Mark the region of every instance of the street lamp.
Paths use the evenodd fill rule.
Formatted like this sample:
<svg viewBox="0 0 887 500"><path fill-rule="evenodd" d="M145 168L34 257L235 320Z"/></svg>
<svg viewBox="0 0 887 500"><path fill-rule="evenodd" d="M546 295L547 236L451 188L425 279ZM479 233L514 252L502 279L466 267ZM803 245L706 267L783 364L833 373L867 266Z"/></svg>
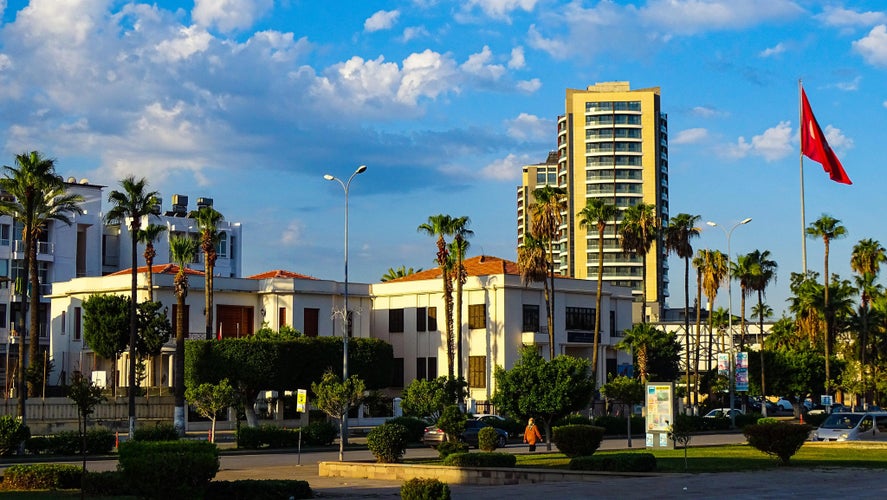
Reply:
<svg viewBox="0 0 887 500"><path fill-rule="evenodd" d="M732 325L732 281L730 268L731 266L731 254L730 243L733 230L739 226L751 222L752 218L745 218L735 224L728 230L712 221L707 221L706 224L712 227L717 227L725 233L727 241L727 251L728 263L727 270L728 292L728 328L730 344L729 371L729 379L728 383L729 389L729 407L728 412L730 416L731 424L731 428L735 428L735 417L734 406L735 398L734 389L735 385L734 362L734 343Z"/></svg>
<svg viewBox="0 0 887 500"><path fill-rule="evenodd" d="M343 322L342 332L343 336L343 384L348 378L348 201L350 185L355 176L364 172L367 170L366 165L360 165L351 175L346 182L330 174L325 174L324 179L338 182L343 188L345 197L344 216L344 303L342 318ZM347 414L343 420L342 433L340 439L343 444L347 441Z"/></svg>

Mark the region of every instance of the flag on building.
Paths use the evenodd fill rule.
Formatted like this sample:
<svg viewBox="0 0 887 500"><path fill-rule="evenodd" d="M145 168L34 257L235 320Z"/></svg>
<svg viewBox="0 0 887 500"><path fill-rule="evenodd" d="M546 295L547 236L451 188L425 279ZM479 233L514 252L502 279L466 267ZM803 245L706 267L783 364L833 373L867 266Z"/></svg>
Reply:
<svg viewBox="0 0 887 500"><path fill-rule="evenodd" d="M803 88L801 88L801 99L802 103L800 132L801 138L801 153L812 160L822 164L823 168L829 175L831 180L848 185L852 183L843 168L841 163L829 145L813 113Z"/></svg>
<svg viewBox="0 0 887 500"><path fill-rule="evenodd" d="M222 340L223 336L222 331L222 323L220 322L219 324L217 336L217 340Z"/></svg>

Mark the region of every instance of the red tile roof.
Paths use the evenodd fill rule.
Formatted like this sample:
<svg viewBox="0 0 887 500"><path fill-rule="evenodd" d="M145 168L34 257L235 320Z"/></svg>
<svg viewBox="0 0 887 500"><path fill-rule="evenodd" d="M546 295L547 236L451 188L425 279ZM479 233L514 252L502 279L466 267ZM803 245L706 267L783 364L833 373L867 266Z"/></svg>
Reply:
<svg viewBox="0 0 887 500"><path fill-rule="evenodd" d="M317 278L310 276L284 270L273 270L247 277L249 279L265 279L276 278L299 279L303 279L316 280Z"/></svg>
<svg viewBox="0 0 887 500"><path fill-rule="evenodd" d="M502 274L511 275L520 275L520 271L518 267L517 263L496 257L483 255L467 259L462 263L468 276L482 276ZM427 280L436 278L441 279L441 272L439 267L434 268L422 271L400 278L387 281L390 282L401 282Z"/></svg>
<svg viewBox="0 0 887 500"><path fill-rule="evenodd" d="M161 264L152 266L152 270L153 274L169 274L173 275L177 274L179 270L179 266L167 263L169 264ZM203 272L185 267L185 275L203 276L205 272ZM109 276L130 275L132 271L132 267L124 270L118 271L110 274ZM148 267L146 266L137 267L137 273L148 273Z"/></svg>

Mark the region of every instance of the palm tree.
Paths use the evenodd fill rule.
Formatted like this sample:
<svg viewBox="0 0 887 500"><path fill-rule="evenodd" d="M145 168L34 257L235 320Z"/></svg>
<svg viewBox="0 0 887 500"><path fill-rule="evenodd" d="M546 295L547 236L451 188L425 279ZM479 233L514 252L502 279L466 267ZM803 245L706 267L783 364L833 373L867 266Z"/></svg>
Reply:
<svg viewBox="0 0 887 500"><path fill-rule="evenodd" d="M706 249L702 251L704 256L703 273L703 289L708 300L709 321L707 362L710 364L712 356L714 317L714 303L720 286L726 277L728 262L726 256L718 250L712 250ZM699 374L697 366L697 380ZM705 369L708 371L709 367Z"/></svg>
<svg viewBox="0 0 887 500"><path fill-rule="evenodd" d="M757 305L752 308L752 315L759 318L760 349L759 349L761 365L761 386L762 396L766 397L765 372L763 341L763 326L764 318L773 314L773 310L763 302L766 289L770 282L776 280L776 270L778 266L776 262L770 258L770 250L761 251L756 249L750 255L751 259L754 263L755 272L750 283L751 290L757 292ZM766 405L762 405L762 412L766 417Z"/></svg>
<svg viewBox="0 0 887 500"><path fill-rule="evenodd" d="M665 237L665 248L668 253L674 253L685 261L684 282L684 296L685 300L684 309L685 333L685 360L687 364L687 375L689 378L689 352L690 348L689 339L690 334L689 325L689 274L690 260L694 254L691 240L700 236L700 230L697 226L701 216L684 213L680 213L668 222L664 229ZM698 350L697 352L697 383L698 387ZM695 349L699 349L698 342Z"/></svg>
<svg viewBox="0 0 887 500"><path fill-rule="evenodd" d="M823 303L826 305L825 314L825 340L824 344L825 354L825 365L826 389L828 392L831 385L830 372L830 346L832 338L833 312L829 310L829 271L828 264L830 244L832 240L843 238L847 235L847 231L845 227L841 225L841 221L823 213L823 215L806 228L806 234L812 238L822 238L824 245L824 299Z"/></svg>
<svg viewBox="0 0 887 500"><path fill-rule="evenodd" d="M639 257L642 267L642 277L641 298L642 310L641 321L645 323L646 299L647 295L646 282L646 259L651 247L657 236L657 226L658 220L655 213L655 205L642 203L628 207L623 211L620 229L621 245L623 252Z"/></svg>
<svg viewBox="0 0 887 500"><path fill-rule="evenodd" d="M211 206L202 206L197 211L195 217L201 236L200 247L204 254L205 284L205 330L206 340L211 340L213 336L214 268L218 256L216 248L219 243L221 233L218 230L218 225L225 217Z"/></svg>
<svg viewBox="0 0 887 500"><path fill-rule="evenodd" d="M740 320L740 346L739 350L743 351L745 347L746 331L746 299L751 295L752 291L751 283L755 276L759 272L756 268L756 264L753 260L753 255L751 253L743 255L738 255L736 260L729 263L731 270L731 277L740 283L741 301L740 309L741 313Z"/></svg>
<svg viewBox="0 0 887 500"><path fill-rule="evenodd" d="M664 333L651 324L643 323L637 323L632 328L625 330L623 339L616 346L617 349L633 352L637 362L638 370L642 383L646 383L648 371L649 348L655 344L656 337Z"/></svg>
<svg viewBox="0 0 887 500"><path fill-rule="evenodd" d="M591 198L587 202L585 207L577 214L580 228L596 227L598 235L598 260L596 301L592 364L592 370L596 384L598 375L597 366L600 337L600 325L602 298L603 260L603 246L605 229L608 222L614 220L619 211L615 205L609 204L600 198Z"/></svg>
<svg viewBox="0 0 887 500"><path fill-rule="evenodd" d="M417 273L422 271L422 268L417 269L417 270L411 267L407 269L404 265L400 265L397 269L391 268L380 278L380 281L385 282L404 277Z"/></svg>
<svg viewBox="0 0 887 500"><path fill-rule="evenodd" d="M706 260L706 250L699 249L692 261L692 264L696 270L697 292L695 301L696 307L696 318L695 327L696 333L693 366L698 378L700 344L701 340L701 320L703 281L703 270ZM689 340L686 340L685 345L686 378L688 386L690 385L690 369L691 363L690 359ZM694 383L693 398L693 406L698 405L698 387ZM688 395L688 407L689 405L689 393Z"/></svg>
<svg viewBox="0 0 887 500"><path fill-rule="evenodd" d="M37 264L37 243L48 222L54 220L70 225L69 214L83 213L79 205L83 200L81 196L66 193L63 179L55 171L54 160L43 157L38 151L16 155L16 167L4 166L4 177L0 179L0 188L9 195L0 200L0 213L10 216L22 224L23 230L25 282L30 284L31 292L29 299L30 322L28 336L30 342L26 360L25 347L25 332L23 327L18 366L19 412L22 423L26 423L26 397L35 395L37 387L33 382L28 381L28 391L23 390L25 384L28 359L41 377L43 370L39 369L43 362L39 360L39 312L40 292Z"/></svg>
<svg viewBox="0 0 887 500"><path fill-rule="evenodd" d="M517 248L518 258L517 264L520 271L522 284L525 286L533 282L543 283L543 287L544 299L546 303L546 309L549 302L548 273L548 261L546 257L545 243L528 232L524 237L523 244ZM550 347L554 344L553 330L549 329L548 334Z"/></svg>
<svg viewBox="0 0 887 500"><path fill-rule="evenodd" d="M122 191L113 190L109 195L108 200L112 207L105 216L107 223L124 225L128 218L131 241L131 292L130 315L129 372L128 394L129 398L129 438L133 438L136 424L135 405L136 373L135 360L136 356L137 316L138 299L137 294L137 246L143 218L155 214L160 202L157 191L146 191L148 181L144 178L137 180L131 176L124 178L121 182Z"/></svg>
<svg viewBox="0 0 887 500"><path fill-rule="evenodd" d="M174 412L174 426L181 437L185 434L185 397L184 366L185 340L187 325L185 325L185 299L188 292L189 285L185 266L194 259L198 251L198 242L191 238L183 236L174 236L170 241L170 251L172 259L178 267L174 280L174 291L177 302L177 306L175 322L176 326L175 356L173 369L175 405Z"/></svg>
<svg viewBox="0 0 887 500"><path fill-rule="evenodd" d="M548 248L548 264L549 298L546 302L547 309L546 314L549 333L549 360L553 359L555 354L554 343L554 300L555 296L554 263L554 242L559 238L561 225L563 220L563 212L567 209L566 199L566 189L548 185L533 190L534 203L530 207L532 214L531 232L537 238L545 243Z"/></svg>
<svg viewBox="0 0 887 500"><path fill-rule="evenodd" d="M138 236L138 242L145 244L145 250L143 255L146 263L147 271L146 275L147 281L147 288L148 292L147 299L149 302L153 302L153 264L156 254L153 243L159 236L163 232L167 230L167 226L149 223L145 228L140 230Z"/></svg>
<svg viewBox="0 0 887 500"><path fill-rule="evenodd" d="M453 276L455 283L455 322L456 352L458 377L464 377L463 366L463 324L462 320L463 298L463 287L467 278L463 263L469 244L467 240L475 233L468 228L471 220L466 216L453 218L451 228L454 238L451 244L451 249L450 253L454 260L453 265Z"/></svg>
<svg viewBox="0 0 887 500"><path fill-rule="evenodd" d="M858 274L856 281L857 287L861 293L861 302L860 306L862 310L861 318L860 345L860 362L862 377L862 391L863 407L867 398L866 391L866 353L868 346L869 325L868 324L869 310L872 294L875 287L874 283L880 270L880 263L887 259L884 248L878 241L870 239L861 240L854 246L850 262L852 270Z"/></svg>
<svg viewBox="0 0 887 500"><path fill-rule="evenodd" d="M453 219L450 215L440 214L428 217L428 221L418 226L418 231L437 238L437 252L436 261L441 271L442 278L446 323L447 353L448 359L448 375L451 380L454 376L454 366L455 346L453 330L453 307L452 284L449 278L451 260L445 236L453 235Z"/></svg>

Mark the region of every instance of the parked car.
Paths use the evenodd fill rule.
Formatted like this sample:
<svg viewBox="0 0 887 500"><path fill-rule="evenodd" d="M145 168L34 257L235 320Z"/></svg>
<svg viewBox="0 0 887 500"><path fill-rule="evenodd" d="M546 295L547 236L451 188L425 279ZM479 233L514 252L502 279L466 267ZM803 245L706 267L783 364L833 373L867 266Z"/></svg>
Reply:
<svg viewBox="0 0 887 500"><path fill-rule="evenodd" d="M485 427L493 427L496 431L498 435L497 442L497 447L503 448L507 445L508 433L504 430L495 427L481 420L475 419L466 420L465 429L459 436L460 441L474 447L478 447L478 432ZM422 440L422 443L428 446L434 447L443 442L446 438L445 432L437 426L433 425L425 428Z"/></svg>
<svg viewBox="0 0 887 500"><path fill-rule="evenodd" d="M777 401L776 405L779 411L794 411L793 403L785 398L781 398Z"/></svg>
<svg viewBox="0 0 887 500"><path fill-rule="evenodd" d="M827 417L820 427L812 433L811 439L815 441L853 441L857 440L876 441L887 441L887 412L870 412L866 413L833 413Z"/></svg>
<svg viewBox="0 0 887 500"><path fill-rule="evenodd" d="M719 418L721 417L726 418L730 418L732 411L732 416L736 416L743 415L742 409L735 409L729 410L726 408L716 408L718 409L713 409L703 416L703 418Z"/></svg>

